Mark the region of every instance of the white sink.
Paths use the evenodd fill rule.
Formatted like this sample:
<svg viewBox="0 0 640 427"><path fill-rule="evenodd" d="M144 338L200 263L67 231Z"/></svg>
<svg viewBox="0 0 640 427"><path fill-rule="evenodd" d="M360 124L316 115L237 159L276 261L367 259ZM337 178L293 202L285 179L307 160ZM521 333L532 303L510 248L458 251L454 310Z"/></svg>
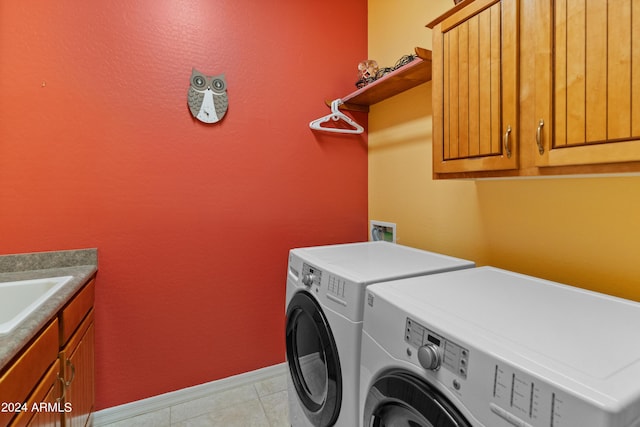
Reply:
<svg viewBox="0 0 640 427"><path fill-rule="evenodd" d="M35 311L51 296L74 276L57 277L9 282L0 282L0 335L4 335L9 333L14 329L30 314Z"/></svg>

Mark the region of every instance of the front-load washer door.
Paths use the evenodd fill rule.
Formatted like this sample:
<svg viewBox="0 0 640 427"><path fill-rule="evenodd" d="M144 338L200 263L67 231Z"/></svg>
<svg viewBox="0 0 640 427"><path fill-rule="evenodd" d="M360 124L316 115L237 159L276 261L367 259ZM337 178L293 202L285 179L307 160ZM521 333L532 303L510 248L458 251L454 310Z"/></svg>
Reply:
<svg viewBox="0 0 640 427"><path fill-rule="evenodd" d="M306 292L297 292L289 303L287 310L286 331L286 348L288 365L291 378L301 405L308 419L314 426L321 427L332 426L339 415L342 397L342 387L340 363L337 349L330 326L321 308L313 296Z"/></svg>
<svg viewBox="0 0 640 427"><path fill-rule="evenodd" d="M419 427L471 427L471 425L453 405L442 395L422 380L411 374L401 371L393 371L387 373L379 378L370 389L365 402L363 427L387 427L396 426Z"/></svg>

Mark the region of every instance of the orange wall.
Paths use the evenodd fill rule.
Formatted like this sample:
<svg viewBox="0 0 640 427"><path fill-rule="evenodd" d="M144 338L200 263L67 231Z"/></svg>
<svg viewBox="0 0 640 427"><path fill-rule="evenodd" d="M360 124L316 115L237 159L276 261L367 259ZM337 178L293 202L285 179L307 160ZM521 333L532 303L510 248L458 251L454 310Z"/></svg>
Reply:
<svg viewBox="0 0 640 427"><path fill-rule="evenodd" d="M240 0L222 2L157 0L91 2L3 0L0 17L0 254L98 246L100 266L96 302L97 410L284 361L284 298L287 255L289 247L361 240L367 237L367 137L315 135L308 128L308 122L329 112L323 101L353 91L357 63L367 56L367 1L328 0L318 5L290 0L271 2ZM185 102L192 66L208 74L226 73L230 107L222 123L207 125L192 119ZM366 123L366 114L355 118Z"/></svg>

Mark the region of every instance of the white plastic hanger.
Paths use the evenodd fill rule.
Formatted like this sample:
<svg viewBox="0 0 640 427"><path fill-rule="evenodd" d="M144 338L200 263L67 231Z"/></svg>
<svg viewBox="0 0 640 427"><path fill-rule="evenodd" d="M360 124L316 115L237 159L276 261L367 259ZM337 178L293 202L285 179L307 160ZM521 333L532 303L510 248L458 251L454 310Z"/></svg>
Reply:
<svg viewBox="0 0 640 427"><path fill-rule="evenodd" d="M364 128L352 119L340 111L339 106L344 103L341 99L337 99L331 102L331 113L321 118L311 121L309 125L311 129L329 132L352 134L361 134L364 130ZM354 128L325 127L321 125L330 121L330 120L335 121L342 120Z"/></svg>

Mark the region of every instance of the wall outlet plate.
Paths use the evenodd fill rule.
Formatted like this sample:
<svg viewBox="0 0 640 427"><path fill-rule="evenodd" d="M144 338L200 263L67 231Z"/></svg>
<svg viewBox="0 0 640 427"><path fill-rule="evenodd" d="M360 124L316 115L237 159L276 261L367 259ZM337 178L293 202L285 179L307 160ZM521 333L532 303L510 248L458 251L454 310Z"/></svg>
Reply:
<svg viewBox="0 0 640 427"><path fill-rule="evenodd" d="M388 222L374 220L370 220L370 230L369 237L371 241L378 241L382 240L394 243L396 243L396 224Z"/></svg>

